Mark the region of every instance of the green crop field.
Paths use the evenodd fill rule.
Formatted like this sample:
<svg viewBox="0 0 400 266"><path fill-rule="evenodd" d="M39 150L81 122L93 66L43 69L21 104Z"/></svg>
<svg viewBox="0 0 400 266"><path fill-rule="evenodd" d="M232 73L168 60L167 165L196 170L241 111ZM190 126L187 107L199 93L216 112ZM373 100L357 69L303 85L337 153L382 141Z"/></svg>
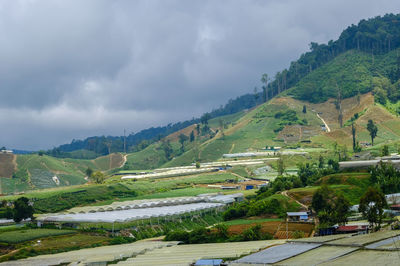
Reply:
<svg viewBox="0 0 400 266"><path fill-rule="evenodd" d="M260 223L278 221L282 221L282 219L266 218L258 218L256 219L237 219L229 221L228 221L222 223L229 226L234 225L242 225Z"/></svg>
<svg viewBox="0 0 400 266"><path fill-rule="evenodd" d="M145 148L145 149L138 152L132 153L127 156L127 161L126 165L131 169L153 169L159 167L167 161L165 157L165 154L163 150L159 147L161 145L158 143L154 143Z"/></svg>
<svg viewBox="0 0 400 266"><path fill-rule="evenodd" d="M36 239L44 237L55 236L59 235L72 234L76 233L76 231L70 230L47 229L23 229L25 230L12 231L8 232L0 233L0 242L3 242L13 244L19 243Z"/></svg>

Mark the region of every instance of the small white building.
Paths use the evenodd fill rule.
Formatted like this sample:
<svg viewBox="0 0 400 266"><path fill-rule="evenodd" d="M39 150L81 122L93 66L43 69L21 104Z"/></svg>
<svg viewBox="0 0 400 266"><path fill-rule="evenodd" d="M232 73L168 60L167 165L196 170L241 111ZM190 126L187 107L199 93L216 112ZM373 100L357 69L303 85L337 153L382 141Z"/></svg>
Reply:
<svg viewBox="0 0 400 266"><path fill-rule="evenodd" d="M287 212L287 215L288 221L297 222L299 222L304 221L304 222L308 221L308 219L309 217L307 212Z"/></svg>

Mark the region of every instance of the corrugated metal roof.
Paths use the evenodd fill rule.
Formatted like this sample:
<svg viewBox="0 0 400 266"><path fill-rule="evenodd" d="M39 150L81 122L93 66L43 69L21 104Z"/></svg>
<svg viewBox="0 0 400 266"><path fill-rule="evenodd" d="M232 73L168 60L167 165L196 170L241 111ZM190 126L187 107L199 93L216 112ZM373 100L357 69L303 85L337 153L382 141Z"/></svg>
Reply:
<svg viewBox="0 0 400 266"><path fill-rule="evenodd" d="M242 258L235 261L235 263L260 264L272 264L297 255L318 247L322 244L308 243L288 243L283 245L275 246L271 247L261 251Z"/></svg>
<svg viewBox="0 0 400 266"><path fill-rule="evenodd" d="M287 215L290 216L308 216L308 213L306 212L287 212Z"/></svg>

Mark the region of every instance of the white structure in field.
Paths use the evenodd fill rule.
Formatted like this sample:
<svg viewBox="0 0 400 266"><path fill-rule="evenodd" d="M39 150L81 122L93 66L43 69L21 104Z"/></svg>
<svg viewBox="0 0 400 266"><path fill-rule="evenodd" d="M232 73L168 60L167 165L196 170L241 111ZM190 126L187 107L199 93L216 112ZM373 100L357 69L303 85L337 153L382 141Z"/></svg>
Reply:
<svg viewBox="0 0 400 266"><path fill-rule="evenodd" d="M242 193L226 195L200 195L196 197L188 197L172 198L153 200L144 200L121 202L116 202L110 205L104 206L99 206L74 208L64 213L52 214L46 214L37 218L38 223L49 222L111 222L125 222L144 219L165 217L188 214L192 213L222 209L223 207L236 201L240 201L244 198Z"/></svg>

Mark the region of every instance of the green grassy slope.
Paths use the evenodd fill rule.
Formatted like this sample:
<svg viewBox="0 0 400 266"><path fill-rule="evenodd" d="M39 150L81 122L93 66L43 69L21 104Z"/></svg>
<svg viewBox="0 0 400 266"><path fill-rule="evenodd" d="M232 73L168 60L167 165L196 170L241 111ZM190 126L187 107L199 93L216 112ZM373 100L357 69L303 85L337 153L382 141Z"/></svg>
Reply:
<svg viewBox="0 0 400 266"><path fill-rule="evenodd" d="M285 137L283 133L294 131L290 134L296 135L301 129L307 128L319 132L321 122L316 115L316 113L310 110L306 113L302 112L304 103L293 99L285 97L286 98L277 98L265 104L263 104L250 111L243 116L232 125L223 131L223 135L220 131L213 139L198 144L197 149L189 150L179 157L163 165L166 166L176 166L193 162L194 158L198 156L202 162L212 161L220 159L224 153L231 153L253 151L264 148L268 145L277 146L281 146L285 144ZM282 131L277 131L285 119L274 117L279 112L286 112L289 110L294 110L299 120L291 125L286 125ZM305 119L308 125L301 126L297 124ZM297 141L308 138L304 132L301 139L299 134Z"/></svg>
<svg viewBox="0 0 400 266"><path fill-rule="evenodd" d="M64 159L57 158L45 155L41 156L34 154L30 154L28 155L17 155L16 161L17 167L14 178L0 178L0 185L1 193L4 194L24 191L32 189L40 189L61 186L77 185L86 183L85 177L86 175L85 171L89 167L96 171L106 171L111 168L120 167L122 163L122 155L118 154L113 154L109 156L100 157L94 160ZM55 175L59 180L60 184L58 185L52 180Z"/></svg>
<svg viewBox="0 0 400 266"><path fill-rule="evenodd" d="M309 205L311 204L312 196L315 191L321 187L317 185L326 185L330 187L336 191L343 194L352 204L358 204L361 197L367 189L371 184L369 178L370 177L369 173L338 173L321 178L316 184L317 186L308 187L291 189L287 192L291 197L299 201L304 204Z"/></svg>

